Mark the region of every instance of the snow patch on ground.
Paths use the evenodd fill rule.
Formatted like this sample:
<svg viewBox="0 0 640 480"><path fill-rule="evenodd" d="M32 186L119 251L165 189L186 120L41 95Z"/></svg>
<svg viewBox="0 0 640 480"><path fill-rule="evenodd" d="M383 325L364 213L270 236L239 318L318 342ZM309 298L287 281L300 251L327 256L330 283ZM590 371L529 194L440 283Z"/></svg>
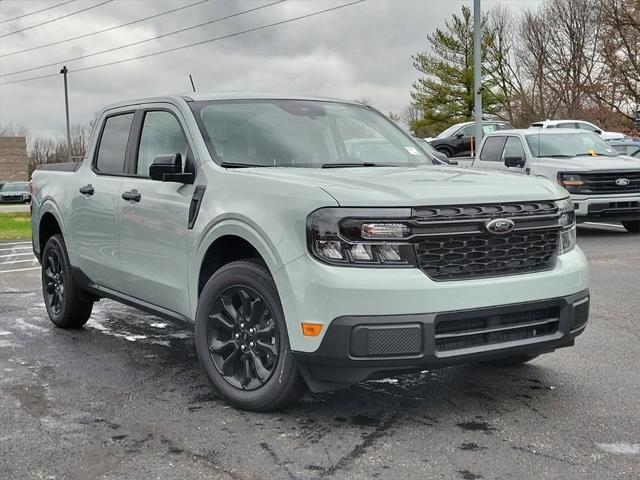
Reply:
<svg viewBox="0 0 640 480"><path fill-rule="evenodd" d="M640 455L640 444L616 443L596 443L597 447L608 453L627 455Z"/></svg>

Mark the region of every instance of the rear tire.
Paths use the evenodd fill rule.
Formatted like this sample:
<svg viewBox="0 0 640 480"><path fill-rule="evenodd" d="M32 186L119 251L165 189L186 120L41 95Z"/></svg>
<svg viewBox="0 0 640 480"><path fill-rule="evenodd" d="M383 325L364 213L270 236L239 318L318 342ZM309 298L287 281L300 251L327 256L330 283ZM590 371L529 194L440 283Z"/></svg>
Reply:
<svg viewBox="0 0 640 480"><path fill-rule="evenodd" d="M436 148L437 151L445 155L446 155L447 158L449 158L453 157L453 151L450 149L446 147L442 147L440 148Z"/></svg>
<svg viewBox="0 0 640 480"><path fill-rule="evenodd" d="M62 235L57 234L51 237L47 242L42 253L42 287L45 306L50 319L55 326L64 329L80 328L87 322L91 314L93 302L85 300L73 277L65 244Z"/></svg>
<svg viewBox="0 0 640 480"><path fill-rule="evenodd" d="M623 221L622 223L625 228L628 232L633 233L635 234L640 233L640 220L635 220L637 221Z"/></svg>
<svg viewBox="0 0 640 480"><path fill-rule="evenodd" d="M285 319L275 284L268 270L260 264L250 261L235 261L221 268L208 281L201 294L196 315L196 345L199 361L216 392L229 403L241 409L260 411L276 410L294 402L304 394L306 386L298 371L295 359L291 353Z"/></svg>
<svg viewBox="0 0 640 480"><path fill-rule="evenodd" d="M518 356L509 357L483 362L482 363L483 365L497 367L512 367L519 366L532 360L538 357L540 355L516 355Z"/></svg>

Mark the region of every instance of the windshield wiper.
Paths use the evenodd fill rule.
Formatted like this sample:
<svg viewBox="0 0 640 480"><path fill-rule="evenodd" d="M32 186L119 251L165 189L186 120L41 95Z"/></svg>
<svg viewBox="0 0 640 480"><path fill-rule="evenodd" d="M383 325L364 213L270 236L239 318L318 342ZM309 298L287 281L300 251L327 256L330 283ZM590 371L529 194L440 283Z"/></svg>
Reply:
<svg viewBox="0 0 640 480"><path fill-rule="evenodd" d="M224 162L224 161L219 165L225 168L241 168L262 167L266 167L267 165L252 164L248 163L230 162Z"/></svg>
<svg viewBox="0 0 640 480"><path fill-rule="evenodd" d="M603 154L597 153L593 153L595 154L589 153L580 153L575 155L576 157L587 156L593 156L591 157L600 156L608 156Z"/></svg>
<svg viewBox="0 0 640 480"><path fill-rule="evenodd" d="M365 167L393 167L397 165L368 162L359 162L361 163L353 162L341 162L343 163L337 162L339 163L327 163L323 164L321 168L332 168Z"/></svg>

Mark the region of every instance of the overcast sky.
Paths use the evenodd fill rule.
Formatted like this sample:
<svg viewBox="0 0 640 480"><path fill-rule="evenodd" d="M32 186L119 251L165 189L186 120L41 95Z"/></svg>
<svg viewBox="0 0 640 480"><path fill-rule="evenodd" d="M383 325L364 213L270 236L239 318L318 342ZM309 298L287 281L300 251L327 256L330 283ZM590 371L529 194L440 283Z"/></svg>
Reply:
<svg viewBox="0 0 640 480"><path fill-rule="evenodd" d="M350 99L367 97L378 108L386 112L399 112L409 103L411 84L419 75L412 65L411 54L427 49L426 37L464 4L471 5L472 0L371 0L335 11L283 25L173 52L111 66L73 73L74 69L116 61L229 34L336 6L349 1L321 0L291 0L200 28L78 61L66 61L71 58L149 38L269 3L275 0L211 0L168 15L63 44L0 58L0 83L59 72L64 63L70 70L69 79L71 123L86 123L105 105L123 99L190 91L188 73L193 74L198 91L240 90L321 95ZM106 0L76 0L58 7L0 24L0 52L4 54L57 41L111 27L193 3L200 0L115 0L87 11L12 35L5 34L101 3ZM33 134L56 135L64 133L64 104L62 75L0 87L0 124L25 125ZM0 0L1 21L63 3L66 0ZM503 0L515 13L540 4L542 0ZM50 63L59 65L11 76L5 74ZM489 9L500 1L483 0L483 9Z"/></svg>

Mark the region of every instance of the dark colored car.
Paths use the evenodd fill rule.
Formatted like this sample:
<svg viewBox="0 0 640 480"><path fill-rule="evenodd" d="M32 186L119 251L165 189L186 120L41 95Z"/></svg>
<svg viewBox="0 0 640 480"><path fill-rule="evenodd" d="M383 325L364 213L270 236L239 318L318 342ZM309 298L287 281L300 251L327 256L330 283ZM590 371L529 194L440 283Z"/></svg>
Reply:
<svg viewBox="0 0 640 480"><path fill-rule="evenodd" d="M11 182L3 185L0 191L0 203L28 203L32 200L27 182Z"/></svg>
<svg viewBox="0 0 640 480"><path fill-rule="evenodd" d="M430 144L438 151L444 154L448 157L459 157L472 156L472 139L475 134L475 126L474 122L462 122L454 125L446 129L435 138L430 140ZM505 130L514 128L510 123L501 121L483 121L483 130L485 134L500 130Z"/></svg>
<svg viewBox="0 0 640 480"><path fill-rule="evenodd" d="M623 138L625 139L614 140L607 142L613 147L621 154L640 158L640 138Z"/></svg>

